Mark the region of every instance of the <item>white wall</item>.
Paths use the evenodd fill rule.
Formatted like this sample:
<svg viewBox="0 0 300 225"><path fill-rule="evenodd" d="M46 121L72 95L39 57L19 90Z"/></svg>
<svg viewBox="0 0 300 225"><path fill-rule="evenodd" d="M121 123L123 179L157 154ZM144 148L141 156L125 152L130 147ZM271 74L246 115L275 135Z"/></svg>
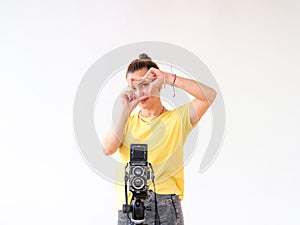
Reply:
<svg viewBox="0 0 300 225"><path fill-rule="evenodd" d="M75 94L80 81L87 69L99 58L113 49L133 42L150 40L169 42L185 48L197 55L210 69L222 90L226 109L226 133L220 155L206 173L198 173L202 152L198 151L186 168L186 191L183 203L186 224L203 224L207 225L224 224L274 224L299 224L300 220L298 216L300 195L299 136L300 115L299 99L299 37L300 5L298 1L286 0L271 1L263 0L233 1L209 0L195 1L66 1L0 1L0 101L1 105L0 128L0 225L17 225L116 224L114 185L104 180L91 170L81 157L73 134L72 111ZM201 123L209 124L209 115Z"/></svg>

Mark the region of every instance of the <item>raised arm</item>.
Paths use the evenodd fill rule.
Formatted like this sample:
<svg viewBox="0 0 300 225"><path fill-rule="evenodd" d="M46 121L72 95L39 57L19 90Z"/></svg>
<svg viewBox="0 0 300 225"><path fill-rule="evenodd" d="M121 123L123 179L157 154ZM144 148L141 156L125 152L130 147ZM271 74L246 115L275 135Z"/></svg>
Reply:
<svg viewBox="0 0 300 225"><path fill-rule="evenodd" d="M215 90L214 89L203 84L197 81L177 76L175 82L174 81L174 86L182 89L191 95L195 98L190 106L190 121L192 125L193 125L198 122L213 102L215 99L217 94ZM172 83L174 76L173 74L167 73L166 75L168 82Z"/></svg>
<svg viewBox="0 0 300 225"><path fill-rule="evenodd" d="M122 109L119 113L118 119L114 125L109 129L102 143L104 148L104 153L107 155L111 155L116 152L120 145L122 144L123 140L123 132L127 121L129 116L132 111L137 105L139 101L135 98L133 94L128 91L121 95L122 101L123 111Z"/></svg>
<svg viewBox="0 0 300 225"><path fill-rule="evenodd" d="M198 122L203 115L207 110L213 102L216 97L217 92L213 89L197 81L177 76L176 77L174 84L173 83L174 79L174 75L170 73L164 73L163 71L153 68L151 68L145 76L150 80L159 79L160 83L165 79L166 83L182 89L194 97L194 98L190 107L190 121L192 125Z"/></svg>

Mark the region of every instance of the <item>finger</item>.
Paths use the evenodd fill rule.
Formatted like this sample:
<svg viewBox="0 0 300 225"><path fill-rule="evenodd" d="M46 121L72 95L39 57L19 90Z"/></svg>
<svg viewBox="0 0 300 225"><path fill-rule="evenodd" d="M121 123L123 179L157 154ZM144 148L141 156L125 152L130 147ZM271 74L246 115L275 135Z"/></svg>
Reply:
<svg viewBox="0 0 300 225"><path fill-rule="evenodd" d="M152 76L147 75L149 76L145 77L144 77L143 81L151 83L152 81L156 79L156 77Z"/></svg>
<svg viewBox="0 0 300 225"><path fill-rule="evenodd" d="M129 92L128 94L127 92L123 94L123 98L127 101L129 102L130 101L130 97Z"/></svg>
<svg viewBox="0 0 300 225"><path fill-rule="evenodd" d="M148 74L145 78L145 80L149 81L147 82L152 82L156 80L157 79L157 75L155 74Z"/></svg>
<svg viewBox="0 0 300 225"><path fill-rule="evenodd" d="M124 96L129 102L132 101L134 99L134 95L132 91L130 89L128 92L127 90L124 94Z"/></svg>
<svg viewBox="0 0 300 225"><path fill-rule="evenodd" d="M146 78L147 77L151 77L156 76L155 71L154 73L154 68L150 68L146 73L144 76Z"/></svg>
<svg viewBox="0 0 300 225"><path fill-rule="evenodd" d="M152 83L151 81L148 91L150 95L150 93L152 94L158 92L160 92L158 91L162 88L162 84L161 82L157 77Z"/></svg>
<svg viewBox="0 0 300 225"><path fill-rule="evenodd" d="M131 78L130 87L133 87L135 85L140 83L140 82L145 80L145 76L141 77L139 77L132 79Z"/></svg>
<svg viewBox="0 0 300 225"><path fill-rule="evenodd" d="M134 98L130 103L131 107L135 108L139 103L140 100L138 98Z"/></svg>

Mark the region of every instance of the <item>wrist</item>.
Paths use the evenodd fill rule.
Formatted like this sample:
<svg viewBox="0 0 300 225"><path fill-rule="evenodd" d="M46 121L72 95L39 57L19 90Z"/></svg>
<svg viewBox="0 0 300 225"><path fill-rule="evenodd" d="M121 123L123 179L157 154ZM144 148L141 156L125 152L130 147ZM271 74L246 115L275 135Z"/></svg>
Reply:
<svg viewBox="0 0 300 225"><path fill-rule="evenodd" d="M167 84L168 84L172 86L176 85L175 84L175 83L177 76L176 74L169 73L168 72L166 76Z"/></svg>
<svg viewBox="0 0 300 225"><path fill-rule="evenodd" d="M166 73L166 83L170 85L172 85L173 74L169 73Z"/></svg>
<svg viewBox="0 0 300 225"><path fill-rule="evenodd" d="M134 109L132 109L128 107L124 107L122 111L121 113L120 111L120 118L126 119L127 118L128 118L133 110Z"/></svg>

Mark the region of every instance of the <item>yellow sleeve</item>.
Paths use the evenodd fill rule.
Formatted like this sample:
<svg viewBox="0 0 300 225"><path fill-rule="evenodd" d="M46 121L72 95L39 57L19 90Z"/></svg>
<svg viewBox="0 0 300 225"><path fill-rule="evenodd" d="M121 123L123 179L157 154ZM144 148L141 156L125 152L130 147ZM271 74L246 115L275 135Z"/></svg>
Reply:
<svg viewBox="0 0 300 225"><path fill-rule="evenodd" d="M199 121L193 125L191 124L190 117L190 105L193 103L191 102L190 102L178 107L176 110L178 110L181 120L182 126L184 133L189 134L192 129L196 126Z"/></svg>

